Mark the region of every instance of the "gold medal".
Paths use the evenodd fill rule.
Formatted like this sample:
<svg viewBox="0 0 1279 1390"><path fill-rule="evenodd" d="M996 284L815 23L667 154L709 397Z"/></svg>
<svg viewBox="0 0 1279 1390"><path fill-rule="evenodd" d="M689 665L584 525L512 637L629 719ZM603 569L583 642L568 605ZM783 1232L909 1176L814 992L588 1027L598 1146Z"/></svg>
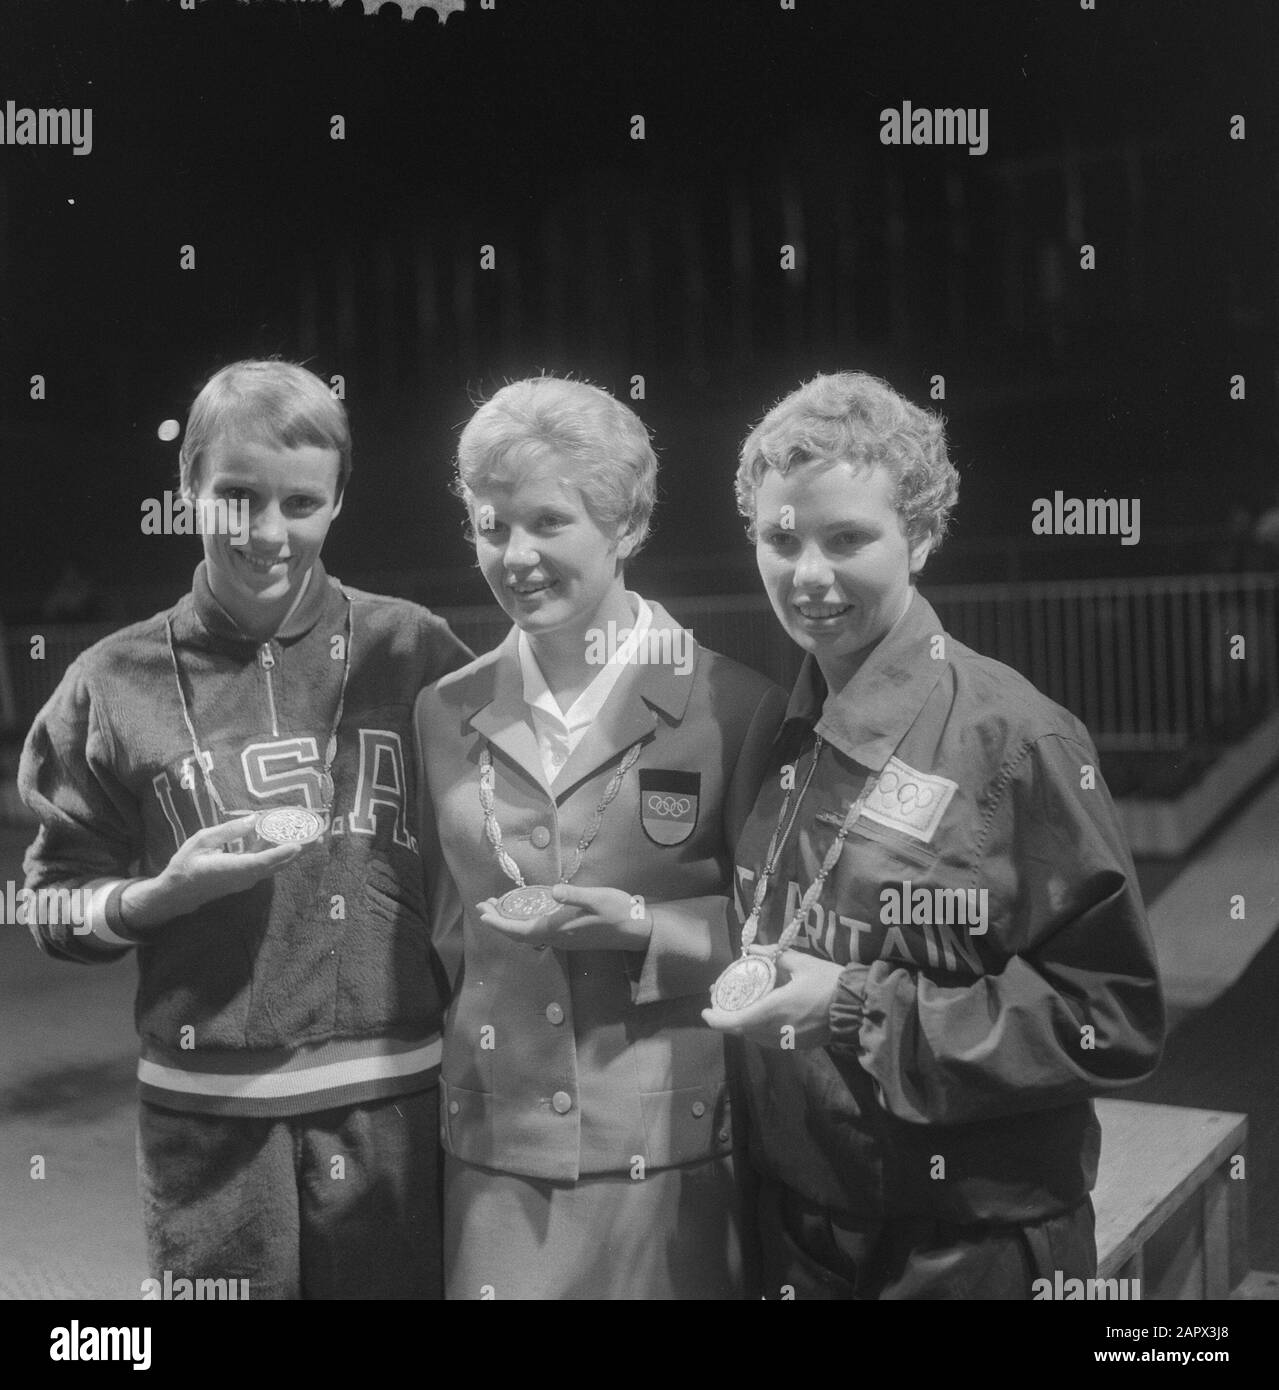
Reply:
<svg viewBox="0 0 1279 1390"><path fill-rule="evenodd" d="M710 991L712 1007L727 1012L735 1012L747 1008L766 996L776 985L776 969L772 957L760 954L749 954L742 956L730 964L716 980Z"/></svg>
<svg viewBox="0 0 1279 1390"><path fill-rule="evenodd" d="M324 833L326 826L325 818L308 809L296 807L279 807L257 814L255 827L256 833L262 839L275 844L309 843L319 839Z"/></svg>
<svg viewBox="0 0 1279 1390"><path fill-rule="evenodd" d="M563 905L554 898L550 885L525 885L506 893L499 901L498 908L502 915L513 919L528 920L553 912Z"/></svg>

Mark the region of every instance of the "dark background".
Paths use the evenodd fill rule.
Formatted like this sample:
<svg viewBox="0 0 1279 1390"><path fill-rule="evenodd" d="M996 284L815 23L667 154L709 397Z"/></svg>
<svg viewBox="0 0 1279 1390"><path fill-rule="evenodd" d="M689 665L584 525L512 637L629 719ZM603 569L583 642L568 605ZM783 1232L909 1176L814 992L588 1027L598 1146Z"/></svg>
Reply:
<svg viewBox="0 0 1279 1390"><path fill-rule="evenodd" d="M4 473L3 617L30 621L71 562L93 582L92 616L137 617L174 599L198 557L194 540L140 536L140 503L174 484L178 446L155 435L221 363L277 353L344 377L356 444L354 483L326 553L333 573L442 604L484 600L446 484L455 434L479 393L538 370L585 375L628 399L631 374L646 377L642 414L663 458L658 526L636 582L655 595L757 588L730 492L736 445L767 405L813 371L861 366L926 404L931 375L944 374L953 451L964 481L954 534L930 579L1230 567L1229 513L1269 502L1276 476L1275 17L1271 0L1134 0L920 3L897 0L708 0L506 0L451 15L273 0L204 0L192 14L171 0L7 0L0 21L0 104L93 107L93 151L0 145L0 436ZM1142 498L1142 545L1031 540L1031 503L1054 492ZM882 147L879 111L902 104L989 108L990 149ZM799 247L800 271L779 270L781 243ZM1246 402L1228 399L1231 373L1247 376ZM1097 270L1079 270L1083 241L1096 246ZM1247 141L1228 138L1233 113L1247 117ZM47 400L29 399L31 374L47 377ZM478 269L482 243L496 247L497 270ZM178 269L182 244L195 245L196 269ZM647 139L630 139L631 115L644 114ZM331 115L345 116L346 140L330 140Z"/></svg>
<svg viewBox="0 0 1279 1390"><path fill-rule="evenodd" d="M90 630L73 625L45 665L25 658L29 625L57 638L48 599L61 584L64 616L124 621L170 605L187 586L199 543L140 535L140 504L176 483L177 445L156 438L219 365L274 352L344 376L356 443L355 474L325 557L343 579L443 606L492 602L474 571L447 481L455 436L478 396L531 371L574 372L627 396L637 373L663 465L657 527L633 583L652 598L759 590L730 489L738 442L771 402L816 371L859 366L925 403L936 373L963 486L953 536L927 570L928 581L1254 571L1275 561L1249 538L1249 522L1276 498L1279 307L1275 73L1279 28L1270 0L1039 0L799 0L793 13L771 0L504 0L449 17L316 3L150 0L0 0L0 105L93 107L93 151L0 145L0 617L10 624L20 718L0 745L0 774L14 769L19 734ZM11 934L2 982L15 1020L0 1060L13 1179L27 1193L0 1261L17 1251L22 1298L98 1291L76 1259L121 1282L140 1260L132 1191L133 1056L126 1016L131 985L60 973ZM1112 590L1056 609L1106 662L1075 673L1089 690L1129 670L1117 657L1138 648L1137 683L1200 691L1213 716L1185 729L1186 747L1125 743L1112 718L1104 772L1114 793L1179 793L1274 704L1274 628L1258 584L1188 580L1169 620ZM1276 1269L1274 1028L1279 942L1274 937L1228 992L1180 1029L1140 1098L1249 1113L1253 1268ZM1031 536L1031 503L1054 493L1141 498L1142 540ZM881 108L989 107L990 152L880 145ZM994 585L982 651L1019 622L1047 649L1059 630L1036 626L1022 585ZM740 603L721 643L708 604L695 618L699 637L736 655L744 635L790 647L769 616ZM1194 853L1238 843L1239 874L1264 856L1267 827L1230 820ZM53 1147L70 1181L30 1195L28 1155ZM1213 641L1248 626L1248 666L1227 667ZM1142 864L1148 901L1188 862ZM15 876L26 829L0 841ZM796 244L801 270L779 270L781 244ZM1097 270L1079 270L1082 242L1096 246ZM1246 401L1229 400L1231 374L1247 377ZM1247 141L1228 138L1233 114L1246 116ZM484 243L496 247L497 270L478 269ZM1217 922L1180 924L1190 944ZM632 115L645 115L646 141L629 139ZM333 114L346 118L346 141L328 138ZM34 373L47 378L47 400L28 395ZM190 243L197 269L179 270L179 247Z"/></svg>

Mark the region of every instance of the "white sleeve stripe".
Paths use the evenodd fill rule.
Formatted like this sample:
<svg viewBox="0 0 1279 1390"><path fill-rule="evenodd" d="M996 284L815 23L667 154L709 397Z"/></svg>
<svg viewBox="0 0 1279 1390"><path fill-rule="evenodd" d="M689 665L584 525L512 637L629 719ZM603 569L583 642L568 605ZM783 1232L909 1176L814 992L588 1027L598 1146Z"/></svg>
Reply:
<svg viewBox="0 0 1279 1390"><path fill-rule="evenodd" d="M137 942L120 936L109 927L105 918L106 900L119 883L134 881L130 879L113 878L95 880L84 886L92 890L86 926L80 934L88 934L104 944L113 947L135 947Z"/></svg>

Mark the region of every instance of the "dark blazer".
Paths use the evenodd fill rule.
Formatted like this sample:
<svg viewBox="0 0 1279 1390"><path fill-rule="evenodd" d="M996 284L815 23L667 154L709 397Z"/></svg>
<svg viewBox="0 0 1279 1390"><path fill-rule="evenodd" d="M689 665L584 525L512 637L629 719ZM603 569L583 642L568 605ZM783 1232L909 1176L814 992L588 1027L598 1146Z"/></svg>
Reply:
<svg viewBox="0 0 1279 1390"><path fill-rule="evenodd" d="M576 1180L580 1175L699 1161L729 1151L731 1138L721 1039L700 1018L710 984L731 956L728 897L734 839L749 813L785 703L785 695L763 676L694 643L692 669L684 674L673 664L631 664L551 788L545 780L523 688L515 628L499 648L421 692L414 715L423 796L422 847L436 912L438 950L458 978L448 1018L441 1083L445 1149L469 1163L547 1180ZM574 851L627 747L643 744L572 881L581 886L610 886L643 895L655 923L646 952L537 950L511 941L479 920L476 903L512 888L486 836L479 792L481 751L487 746L493 759L495 809L504 844L528 883L555 883ZM653 633L679 626L654 602Z"/></svg>

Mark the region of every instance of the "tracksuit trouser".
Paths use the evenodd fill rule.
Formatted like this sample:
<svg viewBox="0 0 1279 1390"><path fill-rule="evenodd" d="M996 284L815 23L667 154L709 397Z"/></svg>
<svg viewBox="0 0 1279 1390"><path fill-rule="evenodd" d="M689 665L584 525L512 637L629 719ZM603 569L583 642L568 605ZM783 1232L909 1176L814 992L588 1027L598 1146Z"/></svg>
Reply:
<svg viewBox="0 0 1279 1390"><path fill-rule="evenodd" d="M285 1118L242 1118L178 1112L141 1102L138 1129L138 1170L151 1276L156 1279L246 1280L249 1299L434 1299L442 1297L438 1087L417 1093Z"/></svg>

